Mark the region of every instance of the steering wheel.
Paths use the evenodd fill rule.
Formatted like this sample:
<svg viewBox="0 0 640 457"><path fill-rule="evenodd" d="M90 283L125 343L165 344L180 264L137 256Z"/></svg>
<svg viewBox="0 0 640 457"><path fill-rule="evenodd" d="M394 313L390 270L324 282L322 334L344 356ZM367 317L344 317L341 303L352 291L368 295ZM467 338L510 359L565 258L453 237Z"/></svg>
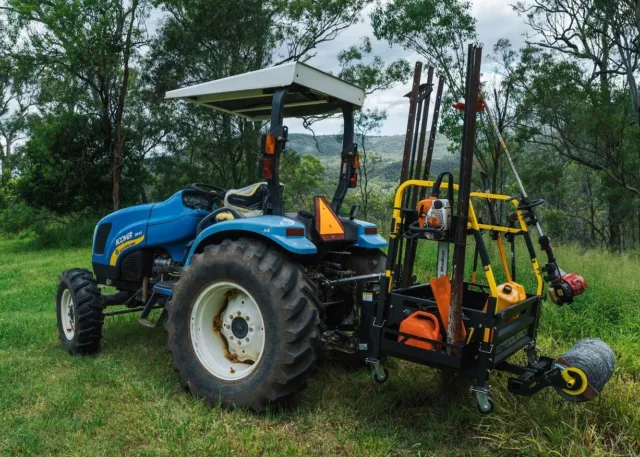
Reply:
<svg viewBox="0 0 640 457"><path fill-rule="evenodd" d="M227 192L227 190L217 186L203 183L194 183L190 185L192 186L191 187L197 190L214 194L218 195L219 194L223 194Z"/></svg>
<svg viewBox="0 0 640 457"><path fill-rule="evenodd" d="M524 204L520 204L516 209L522 211L531 209L541 205L545 203L545 199L536 199Z"/></svg>

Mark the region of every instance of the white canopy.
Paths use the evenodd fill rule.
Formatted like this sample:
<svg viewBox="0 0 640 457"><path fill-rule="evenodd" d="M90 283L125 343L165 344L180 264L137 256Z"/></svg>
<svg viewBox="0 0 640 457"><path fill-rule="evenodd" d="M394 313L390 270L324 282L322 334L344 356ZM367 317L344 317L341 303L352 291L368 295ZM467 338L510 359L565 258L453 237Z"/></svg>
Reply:
<svg viewBox="0 0 640 457"><path fill-rule="evenodd" d="M167 99L180 99L255 120L268 119L271 111L271 102L274 91L278 88L289 87L289 92L285 99L284 117L298 117L341 112L341 105L345 103L353 105L355 109L361 108L364 101L365 94L363 89L348 83L336 77L299 62L292 62L286 64L208 82L171 91L166 94Z"/></svg>

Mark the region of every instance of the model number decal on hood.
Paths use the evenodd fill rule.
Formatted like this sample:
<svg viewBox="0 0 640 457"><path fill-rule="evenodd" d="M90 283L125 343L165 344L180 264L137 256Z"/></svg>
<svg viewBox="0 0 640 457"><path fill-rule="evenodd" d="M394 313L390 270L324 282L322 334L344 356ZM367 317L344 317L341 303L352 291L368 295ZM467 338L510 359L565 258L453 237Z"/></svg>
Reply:
<svg viewBox="0 0 640 457"><path fill-rule="evenodd" d="M118 245L118 241L132 234L130 231L129 234L123 236L116 240L117 247L116 248L111 255L110 262L110 266L115 266L117 262L118 258L123 251L129 248L137 245L141 243L144 239L144 235L138 237L133 239L129 239L124 241L120 241L121 244Z"/></svg>

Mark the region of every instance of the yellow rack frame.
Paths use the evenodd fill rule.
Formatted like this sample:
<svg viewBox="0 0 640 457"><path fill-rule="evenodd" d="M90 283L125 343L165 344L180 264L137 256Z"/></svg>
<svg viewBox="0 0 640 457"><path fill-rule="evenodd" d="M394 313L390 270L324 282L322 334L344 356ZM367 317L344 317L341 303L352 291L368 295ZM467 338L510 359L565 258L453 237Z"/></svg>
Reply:
<svg viewBox="0 0 640 457"><path fill-rule="evenodd" d="M519 228L479 223L472 203L470 200L468 229L478 232L485 230L503 233L510 233L516 235L524 234L531 260L533 271L537 281L536 295L543 296L543 280L539 263L531 242L527 225L522 212L518 209L519 201L509 196L482 192L471 192L471 198L501 201L511 201L518 216ZM398 187L395 195L390 240L394 240L403 234L398 231L405 226L402 207L406 190L411 187L430 188L434 187L434 181L416 180L407 180ZM490 261L483 265L491 296L498 298L498 288ZM510 279L510 274L504 246L499 242L499 250L506 277ZM388 279L388 291L391 292L393 285L393 270L386 270L386 275ZM448 183L443 182L440 189L448 189ZM459 186L455 183L452 188L457 191Z"/></svg>

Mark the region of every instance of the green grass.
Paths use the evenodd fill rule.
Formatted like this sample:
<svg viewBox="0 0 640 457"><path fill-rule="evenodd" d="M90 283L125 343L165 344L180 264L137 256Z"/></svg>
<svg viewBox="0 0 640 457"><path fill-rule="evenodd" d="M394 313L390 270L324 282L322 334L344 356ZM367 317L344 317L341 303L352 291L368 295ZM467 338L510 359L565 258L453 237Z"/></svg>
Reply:
<svg viewBox="0 0 640 457"><path fill-rule="evenodd" d="M368 371L347 371L340 367L321 366L293 410L261 414L208 408L180 388L165 347L165 330L140 327L134 316L123 316L106 321L102 353L91 357L70 357L57 341L54 300L57 277L62 270L77 266L90 267L89 249L29 250L27 241L0 241L0 455L64 455L83 456L129 455L158 456L274 455L281 456L320 455L371 456L401 455L438 456L575 456L640 455L640 311L639 260L596 250L581 254L578 248L557 249L564 269L581 272L588 280L590 289L571 307L559 308L546 304L540 338L544 353L559 355L578 339L594 335L610 343L617 355L618 371L597 401L582 405L568 404L550 389L530 399L514 397L506 391L506 377L498 373L492 380L496 411L489 417L479 416L465 387L450 383L435 370L397 361L389 362L391 378L384 386L372 383ZM421 268L430 263L420 251ZM531 277L521 276L524 283L531 289Z"/></svg>

